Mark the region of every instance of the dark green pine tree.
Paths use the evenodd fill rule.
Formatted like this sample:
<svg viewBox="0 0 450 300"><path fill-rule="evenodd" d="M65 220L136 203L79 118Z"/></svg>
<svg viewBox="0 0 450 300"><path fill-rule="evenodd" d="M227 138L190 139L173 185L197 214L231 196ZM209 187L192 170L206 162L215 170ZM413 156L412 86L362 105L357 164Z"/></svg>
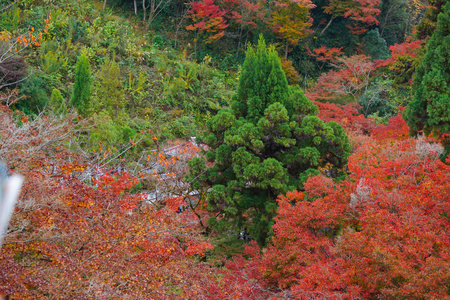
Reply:
<svg viewBox="0 0 450 300"><path fill-rule="evenodd" d="M73 89L73 94L70 103L77 111L80 115L85 117L89 115L91 104L91 73L89 60L87 56L83 52L78 59L76 67L75 76L75 81Z"/></svg>
<svg viewBox="0 0 450 300"><path fill-rule="evenodd" d="M408 105L404 114L404 118L410 128L413 135L423 130L426 134L433 133L435 136L442 137L444 133L450 133L450 100L449 96L450 92L450 2L446 4L444 12L439 15L436 29L431 38L427 44L425 55L417 70L417 74L414 81L415 85L415 92L413 101ZM449 140L445 141L447 150L448 150L450 145Z"/></svg>
<svg viewBox="0 0 450 300"><path fill-rule="evenodd" d="M318 109L303 93L299 87L288 86L286 78L280 66L280 61L274 47L266 47L264 40L260 38L257 48L248 47L237 94L231 104L231 108L221 110L207 122L207 130L200 139L210 147L206 154L206 159L214 164L209 168L201 158L196 158L190 162L191 172L185 179L192 182L194 190L211 185L208 195L209 208L216 213L217 218L210 218L210 226L219 232L231 231L236 233L241 230L247 231L259 244L264 245L270 235L272 220L277 208L276 197L294 189L301 189L308 174L318 174L317 167L332 166L329 172L331 176L338 176L345 165L350 152L347 134L337 122L325 123L316 116Z"/></svg>

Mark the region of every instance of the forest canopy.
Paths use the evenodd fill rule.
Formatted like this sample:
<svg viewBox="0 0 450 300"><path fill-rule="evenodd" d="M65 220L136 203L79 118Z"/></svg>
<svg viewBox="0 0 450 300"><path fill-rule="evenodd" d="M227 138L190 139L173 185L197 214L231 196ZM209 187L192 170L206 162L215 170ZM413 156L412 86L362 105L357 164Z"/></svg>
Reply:
<svg viewBox="0 0 450 300"><path fill-rule="evenodd" d="M449 24L450 2L438 0L319 0L191 0L93 0L1 0L0 11L0 161L7 166L7 173L24 175L24 183L0 247L0 298L22 299L450 299L450 175ZM0 202L3 194L3 175L0 179Z"/></svg>

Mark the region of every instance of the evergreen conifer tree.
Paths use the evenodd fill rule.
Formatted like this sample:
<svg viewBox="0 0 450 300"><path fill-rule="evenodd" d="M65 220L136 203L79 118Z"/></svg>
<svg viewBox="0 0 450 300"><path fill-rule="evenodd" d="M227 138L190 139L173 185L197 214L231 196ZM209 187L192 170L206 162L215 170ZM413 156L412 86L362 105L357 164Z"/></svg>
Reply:
<svg viewBox="0 0 450 300"><path fill-rule="evenodd" d="M91 104L91 73L89 60L86 54L82 53L78 59L76 67L75 76L75 81L73 89L73 95L70 102L80 115L85 117L89 115Z"/></svg>
<svg viewBox="0 0 450 300"><path fill-rule="evenodd" d="M264 115L265 108L277 101L284 101L288 95L288 85L287 80L281 67L280 60L277 53L273 47L267 48L264 40L261 36L256 51L251 46L247 51L241 77L240 77L237 95L232 103L232 107L236 115L252 120L256 122Z"/></svg>
<svg viewBox="0 0 450 300"><path fill-rule="evenodd" d="M207 130L200 139L210 147L205 156L213 165L209 168L201 158L196 158L190 162L191 172L186 178L196 190L205 185L212 186L208 195L209 208L217 213L217 218L210 218L210 225L217 230L247 231L259 244L264 245L269 237L272 220L277 208L275 198L279 195L295 189L300 189L308 174L318 173L317 167L329 167L329 175L338 176L340 168L345 166L350 150L347 136L343 128L336 122L325 123L316 116L318 109L303 93L299 87L288 86L278 55L273 47L266 48L264 40L260 38L257 48L248 47L237 94L231 104L232 109L223 109L207 122Z"/></svg>
<svg viewBox="0 0 450 300"><path fill-rule="evenodd" d="M445 11L439 15L436 30L427 44L426 53L421 64L417 70L417 74L415 78L415 92L413 101L407 106L404 117L410 128L413 135L423 130L427 134L433 133L441 138L443 133L450 133L450 55L450 2L445 5ZM447 139L446 145L447 151L450 145Z"/></svg>
<svg viewBox="0 0 450 300"><path fill-rule="evenodd" d="M379 29L375 27L375 29L368 31L365 36L363 40L363 48L366 54L370 56L373 59L387 59L390 55L387 44L385 39L380 36Z"/></svg>

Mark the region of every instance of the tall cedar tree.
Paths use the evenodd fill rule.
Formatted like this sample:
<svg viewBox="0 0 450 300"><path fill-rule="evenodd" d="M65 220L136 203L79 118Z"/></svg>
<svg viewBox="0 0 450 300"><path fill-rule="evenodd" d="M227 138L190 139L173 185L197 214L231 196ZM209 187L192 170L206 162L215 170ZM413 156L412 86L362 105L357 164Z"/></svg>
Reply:
<svg viewBox="0 0 450 300"><path fill-rule="evenodd" d="M91 103L91 81L92 83L90 65L88 57L83 53L78 59L76 67L75 79L75 83L73 89L73 95L70 102L73 107L75 107L78 113L83 116L87 116L89 114Z"/></svg>
<svg viewBox="0 0 450 300"><path fill-rule="evenodd" d="M450 2L445 7L445 11L438 16L438 21L436 29L427 45L427 51L421 64L418 68L415 80L416 85L414 99L407 107L404 117L410 128L413 135L422 130L427 134L433 133L442 138L444 134L450 134L450 100L449 96L450 92L450 59L449 55L450 51ZM447 138L446 149L450 148L450 143Z"/></svg>
<svg viewBox="0 0 450 300"><path fill-rule="evenodd" d="M338 175L338 169L345 166L350 150L347 136L343 128L336 122L325 123L316 116L319 108L306 98L300 88L289 86L274 47L267 48L264 40L261 36L257 48L248 47L237 94L232 101L231 109L223 109L207 122L207 130L200 139L210 147L205 156L212 164L209 169L199 157L190 162L191 171L186 179L191 181L196 189L202 184L212 185L208 198L209 208L215 212L217 217L210 219L210 225L218 231L230 231L246 230L261 246L266 243L277 207L275 199L279 195L295 189L299 189L309 173L318 173L317 168L330 166L329 174Z"/></svg>

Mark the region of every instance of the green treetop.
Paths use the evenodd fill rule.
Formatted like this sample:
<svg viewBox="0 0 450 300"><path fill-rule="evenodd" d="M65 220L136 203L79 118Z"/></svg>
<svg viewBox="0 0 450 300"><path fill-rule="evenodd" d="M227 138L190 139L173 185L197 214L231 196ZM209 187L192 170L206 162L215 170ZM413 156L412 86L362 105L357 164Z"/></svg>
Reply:
<svg viewBox="0 0 450 300"><path fill-rule="evenodd" d="M213 165L209 169L200 157L190 162L191 172L186 179L192 182L194 188L207 185L212 186L208 194L209 208L217 213L217 218L210 219L210 224L217 230L245 230L262 245L266 243L269 236L272 220L277 208L275 198L279 195L295 189L300 189L308 174L318 173L317 168L329 166L331 175L338 176L340 168L344 167L350 152L348 138L341 126L335 122L325 123L316 116L319 108L306 98L300 88L288 86L277 55L273 47L267 48L264 41L261 37L255 50L249 46L244 64L238 92L231 105L231 109L223 109L207 122L207 130L200 139L210 147L205 156Z"/></svg>
<svg viewBox="0 0 450 300"><path fill-rule="evenodd" d="M433 133L437 136L441 136L444 133L450 133L450 55L450 2L445 5L445 11L439 15L436 30L427 44L427 48L426 53L421 64L417 70L417 74L415 78L415 92L413 101L407 106L404 117L410 128L413 135L422 130L427 134Z"/></svg>
<svg viewBox="0 0 450 300"><path fill-rule="evenodd" d="M73 95L70 102L73 107L75 107L78 113L83 116L87 116L89 114L91 103L91 73L89 60L87 56L83 53L78 59L76 67L75 76L75 82L73 88Z"/></svg>
<svg viewBox="0 0 450 300"><path fill-rule="evenodd" d="M249 120L256 122L264 115L264 111L269 105L279 101L284 102L288 95L288 83L280 64L280 60L273 46L267 49L264 39L260 37L256 51L251 47L247 50L242 72L239 83L237 94L232 103L232 107L234 112L237 117L243 117Z"/></svg>
<svg viewBox="0 0 450 300"><path fill-rule="evenodd" d="M49 104L50 108L55 114L60 115L66 115L67 113L67 109L66 104L63 97L58 89L54 88L51 95Z"/></svg>

